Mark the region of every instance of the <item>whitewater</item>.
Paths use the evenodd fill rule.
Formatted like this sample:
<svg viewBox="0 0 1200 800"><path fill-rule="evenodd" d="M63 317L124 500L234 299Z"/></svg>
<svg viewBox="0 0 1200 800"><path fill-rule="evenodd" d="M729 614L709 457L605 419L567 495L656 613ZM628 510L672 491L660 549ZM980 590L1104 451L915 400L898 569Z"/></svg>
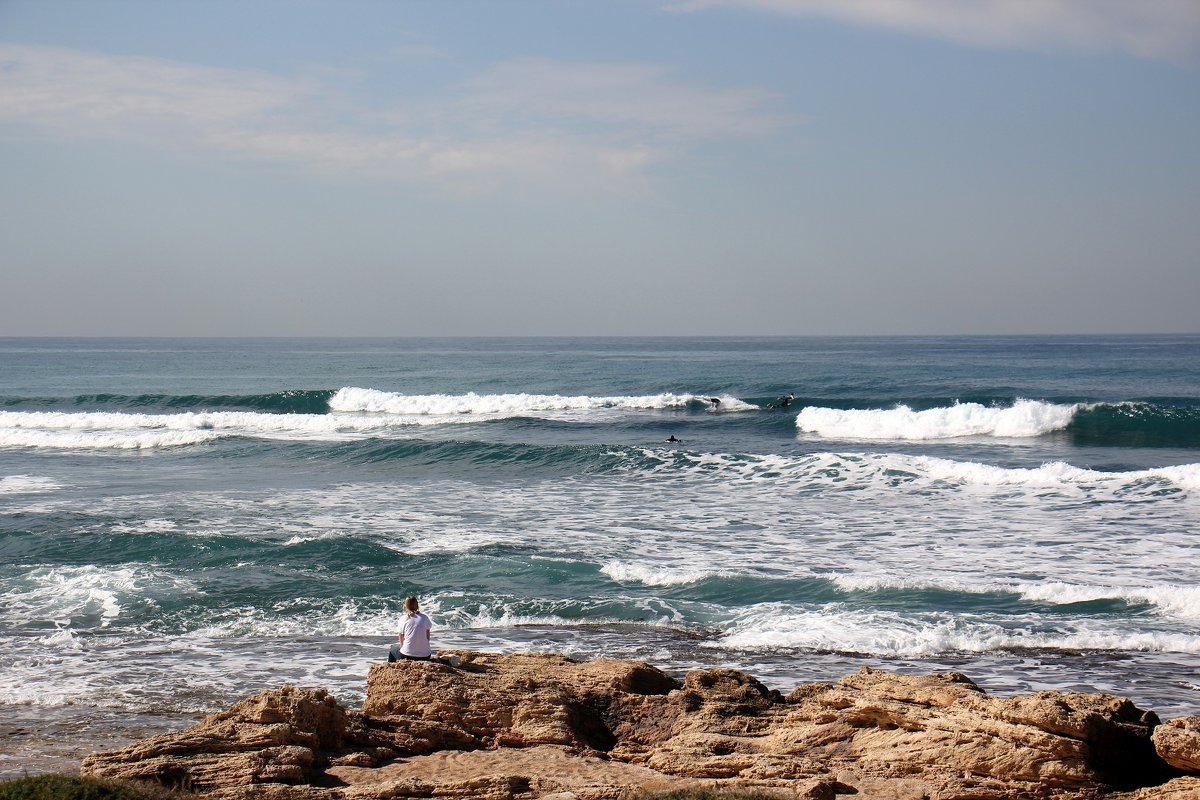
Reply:
<svg viewBox="0 0 1200 800"><path fill-rule="evenodd" d="M646 659L674 672L718 664L747 669L781 690L872 666L910 672L959 670L998 693L1050 688L1117 692L1170 717L1200 709L1200 336L878 339L0 340L0 724L25 730L0 757L0 775L46 766L74 746L52 732L69 724L74 739L100 746L180 724L240 696L285 682L326 687L351 705L361 699L366 669L385 655L406 593L417 593L434 620L434 646Z"/></svg>

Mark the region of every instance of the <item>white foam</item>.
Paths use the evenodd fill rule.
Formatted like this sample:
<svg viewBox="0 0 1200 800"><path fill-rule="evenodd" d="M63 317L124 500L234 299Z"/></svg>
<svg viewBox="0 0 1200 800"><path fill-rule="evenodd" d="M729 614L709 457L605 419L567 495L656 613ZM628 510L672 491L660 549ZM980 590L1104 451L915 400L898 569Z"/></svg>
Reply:
<svg viewBox="0 0 1200 800"><path fill-rule="evenodd" d="M279 616L289 610L286 606L277 606L268 611L252 607L221 609L222 618L181 635L190 640L294 637L305 636L349 637L376 637L394 635L397 628L398 615L377 608L346 601L333 608L325 609L318 612Z"/></svg>
<svg viewBox="0 0 1200 800"><path fill-rule="evenodd" d="M283 542L282 546L287 547L303 544L309 542L323 540L332 538L336 538L340 534L328 533L323 534L296 535Z"/></svg>
<svg viewBox="0 0 1200 800"><path fill-rule="evenodd" d="M198 415L152 415L109 413L25 412L0 411L0 447L25 447L67 449L144 449L192 445L209 441L221 435L210 425L194 418Z"/></svg>
<svg viewBox="0 0 1200 800"><path fill-rule="evenodd" d="M1108 586L1071 584L1058 581L1017 584L1012 588L1024 598L1033 601L1062 605L1103 600L1119 600L1131 603L1146 603L1154 606L1165 616L1191 620L1200 620L1200 586Z"/></svg>
<svg viewBox="0 0 1200 800"><path fill-rule="evenodd" d="M68 628L60 628L53 633L38 639L39 643L55 650L63 650L80 651L84 649L84 645L80 637L77 632Z"/></svg>
<svg viewBox="0 0 1200 800"><path fill-rule="evenodd" d="M1182 465L1158 468L1142 471L1147 478L1165 480L1191 491L1200 491L1200 464L1187 464Z"/></svg>
<svg viewBox="0 0 1200 800"><path fill-rule="evenodd" d="M63 486L51 478L26 475L15 475L0 478L0 495L29 494L39 494L53 492L63 488Z"/></svg>
<svg viewBox="0 0 1200 800"><path fill-rule="evenodd" d="M924 657L952 652L981 652L1020 648L1048 648L1072 650L1129 650L1159 652L1200 653L1200 635L1164 631L1129 631L1127 624L1079 620L1071 630L1064 620L1054 631L1036 630L1029 626L1013 628L949 613L904 616L896 612L853 610L836 605L804 610L779 603L757 605L738 614L730 626L732 632L710 645L730 649L804 649L898 657Z"/></svg>
<svg viewBox="0 0 1200 800"><path fill-rule="evenodd" d="M346 601L333 608L288 615L288 608L276 606L269 611L252 607L230 608L221 610L222 618L183 634L188 639L210 639L271 638L305 636L350 637L393 637L400 621L400 612L386 611L376 606ZM620 621L603 616L568 617L555 613L554 603L543 613L517 611L504 602L471 606L461 605L461 597L431 595L422 598L422 609L433 618L435 639L439 629L495 629L527 626L576 627Z"/></svg>
<svg viewBox="0 0 1200 800"><path fill-rule="evenodd" d="M386 434L396 429L410 426L436 424L438 420L418 418L381 418L364 415L334 414L273 414L254 412L190 412L175 414L133 414L110 412L0 412L0 447L26 447L88 449L143 449L195 445L230 436L300 440L340 440L376 434Z"/></svg>
<svg viewBox="0 0 1200 800"><path fill-rule="evenodd" d="M178 530L178 525L174 520L160 519L146 519L134 524L115 524L112 529L114 532L140 534L167 533Z"/></svg>
<svg viewBox="0 0 1200 800"><path fill-rule="evenodd" d="M739 412L759 410L757 406L745 402L735 397L728 395L721 395L717 397L721 401L719 405L712 406L707 410L715 412ZM702 397L692 399L706 400L710 398Z"/></svg>
<svg viewBox="0 0 1200 800"><path fill-rule="evenodd" d="M573 396L518 393L498 394L477 394L473 392L459 395L412 395L346 386L339 390L328 402L332 411L418 416L480 415L494 417L509 417L563 411L626 410L655 410L685 408L691 403L708 398L690 394L665 394L634 396ZM723 411L754 410L754 406L733 397L722 396L718 408Z"/></svg>
<svg viewBox="0 0 1200 800"><path fill-rule="evenodd" d="M520 614L505 608L497 610L481 605L473 615L458 615L450 614L444 615L455 622L455 627L472 629L505 628L536 625L545 626L566 627L583 624L598 624L612 621L607 619L598 617L584 620L571 620L552 614Z"/></svg>
<svg viewBox="0 0 1200 800"><path fill-rule="evenodd" d="M676 567L660 567L611 561L601 568L602 573L619 582L639 583L650 586L671 586L691 584L710 577L726 574L715 570L695 569Z"/></svg>
<svg viewBox="0 0 1200 800"><path fill-rule="evenodd" d="M512 394L486 395L406 395L352 387L339 390L329 402L330 414L278 414L232 411L145 414L114 412L32 412L0 411L0 446L64 449L147 449L195 445L230 436L299 440L342 440L365 436L384 436L416 426L465 424L517 416L541 416L555 419L588 421L598 414L683 408L699 398L695 396L671 394L607 397ZM750 410L754 407L729 396L720 405L722 411Z"/></svg>
<svg viewBox="0 0 1200 800"><path fill-rule="evenodd" d="M820 576L829 580L840 590L846 592L867 592L885 590L927 590L932 589L958 591L968 590L963 583L944 578L936 581L925 578L918 578L878 573L837 573Z"/></svg>
<svg viewBox="0 0 1200 800"><path fill-rule="evenodd" d="M1105 600L1154 605L1163 616L1179 619L1200 619L1200 587L1191 585L1126 586L1081 584L1050 580L1035 582L1007 582L940 574L935 578L883 572L821 574L844 592L890 590L935 590L959 593L1001 593L1016 594L1026 600L1057 605L1066 605Z"/></svg>
<svg viewBox="0 0 1200 800"><path fill-rule="evenodd" d="M120 617L125 603L198 590L191 582L158 570L141 567L103 567L89 565L80 567L34 568L22 574L3 597L3 612L7 621L17 624L51 624L65 629L78 617L99 616L99 627L107 627Z"/></svg>
<svg viewBox="0 0 1200 800"><path fill-rule="evenodd" d="M642 462L634 467L656 473L700 477L718 476L755 482L782 481L817 490L877 486L890 487L908 485L920 491L957 486L998 487L1069 490L1104 493L1145 491L1151 493L1171 485L1185 490L1200 491L1200 463L1121 472L1109 472L1079 468L1063 462L1051 462L1033 468L1003 467L975 462L890 453L818 453L797 457L773 455L734 454L643 449L638 451Z"/></svg>
<svg viewBox="0 0 1200 800"><path fill-rule="evenodd" d="M1062 405L1030 400L1018 400L1010 407L990 407L975 403L962 403L951 406L918 411L902 405L892 409L845 410L811 406L803 408L797 417L796 424L799 430L826 438L889 440L925 440L977 436L1008 438L1035 437L1068 426L1081 405Z"/></svg>
<svg viewBox="0 0 1200 800"><path fill-rule="evenodd" d="M909 457L915 467L922 470L925 476L931 480L953 482L982 486L1019 486L1039 488L1084 487L1126 490L1156 483L1170 483L1185 489L1200 489L1200 464L1194 464L1120 472L1106 472L1080 468L1061 462L1051 462L1035 468L1006 468L971 462L962 462L926 457Z"/></svg>
<svg viewBox="0 0 1200 800"><path fill-rule="evenodd" d="M634 468L646 469L645 462L651 463L649 470L658 474L687 473L700 476L714 474L751 480L784 476L800 477L807 473L814 462L814 457L791 458L774 455L749 455L722 453L708 453L668 449L660 450L642 448L635 451L643 461ZM619 451L611 451L608 455L619 456L624 455Z"/></svg>

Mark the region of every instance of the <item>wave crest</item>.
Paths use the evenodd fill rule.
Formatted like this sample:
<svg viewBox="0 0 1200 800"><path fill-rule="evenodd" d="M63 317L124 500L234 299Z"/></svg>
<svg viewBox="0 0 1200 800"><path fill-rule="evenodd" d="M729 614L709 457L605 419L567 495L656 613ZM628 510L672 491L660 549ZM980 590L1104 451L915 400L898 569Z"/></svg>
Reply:
<svg viewBox="0 0 1200 800"><path fill-rule="evenodd" d="M143 567L104 567L88 565L80 567L39 567L23 574L4 597L4 616L9 620L21 625L82 629L97 627L106 628L121 616L127 606L156 602L160 598L199 591L190 581L162 571Z"/></svg>
<svg viewBox="0 0 1200 800"><path fill-rule="evenodd" d="M732 633L709 645L726 649L796 649L896 657L925 657L955 652L983 652L1022 649L1097 650L1126 650L1156 652L1200 653L1200 635L1170 631L1131 631L1123 623L1088 620L1039 626L1032 619L1023 624L1008 626L949 613L909 614L878 610L854 610L835 606L813 609L801 609L780 603L765 603L742 611L732 623Z"/></svg>
<svg viewBox="0 0 1200 800"><path fill-rule="evenodd" d="M544 395L521 393L495 394L477 394L473 392L459 395L434 394L413 395L347 386L337 391L329 401L329 410L337 412L362 412L382 414L423 416L484 415L501 417L550 412L607 410L657 410L690 408L699 404L709 405L706 399L690 394L664 394L637 396L585 396ZM752 410L754 406L732 397L721 397L720 410Z"/></svg>
<svg viewBox="0 0 1200 800"><path fill-rule="evenodd" d="M977 436L988 436L1002 438L1025 438L1039 436L1068 426L1081 406L1077 404L1063 405L1031 400L1018 400L1010 407L992 407L974 403L964 403L917 412L904 405L891 409L848 410L807 406L797 416L796 424L799 431L816 434L825 438L891 440L925 440Z"/></svg>
<svg viewBox="0 0 1200 800"><path fill-rule="evenodd" d="M675 586L691 584L708 578L726 574L713 570L693 569L670 567L657 567L613 561L604 565L600 571L615 581L625 583L639 583L649 586Z"/></svg>

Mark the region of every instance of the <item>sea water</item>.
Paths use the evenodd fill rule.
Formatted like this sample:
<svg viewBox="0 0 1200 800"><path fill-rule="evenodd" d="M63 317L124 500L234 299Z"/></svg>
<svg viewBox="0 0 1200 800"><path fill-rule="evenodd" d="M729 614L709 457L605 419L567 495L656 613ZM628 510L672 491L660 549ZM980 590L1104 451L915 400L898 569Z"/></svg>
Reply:
<svg viewBox="0 0 1200 800"><path fill-rule="evenodd" d="M326 687L350 707L362 701L368 666L386 657L406 594L415 593L435 622L434 647L644 659L676 674L702 665L744 668L785 693L801 682L832 681L865 665L908 672L961 670L990 691L1077 690L1120 693L1166 717L1200 712L1200 336L964 338L239 339L0 339L0 774L60 767L91 747L110 746L182 724L246 695L285 683Z"/></svg>

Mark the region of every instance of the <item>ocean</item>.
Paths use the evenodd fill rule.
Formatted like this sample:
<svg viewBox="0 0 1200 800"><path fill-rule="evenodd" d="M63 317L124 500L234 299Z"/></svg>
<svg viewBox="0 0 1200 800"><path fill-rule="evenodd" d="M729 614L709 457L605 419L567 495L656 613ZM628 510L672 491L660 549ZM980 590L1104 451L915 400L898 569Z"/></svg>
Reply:
<svg viewBox="0 0 1200 800"><path fill-rule="evenodd" d="M85 752L187 724L248 694L287 683L326 687L351 708L362 701L369 664L386 658L407 593L416 593L434 622L433 647L643 659L672 672L723 665L743 669L785 692L802 682L832 681L865 665L906 672L960 671L1001 695L1043 689L1117 692L1166 718L1200 711L1200 335L1172 336L908 338L126 339L0 339L0 776L68 767Z"/></svg>

